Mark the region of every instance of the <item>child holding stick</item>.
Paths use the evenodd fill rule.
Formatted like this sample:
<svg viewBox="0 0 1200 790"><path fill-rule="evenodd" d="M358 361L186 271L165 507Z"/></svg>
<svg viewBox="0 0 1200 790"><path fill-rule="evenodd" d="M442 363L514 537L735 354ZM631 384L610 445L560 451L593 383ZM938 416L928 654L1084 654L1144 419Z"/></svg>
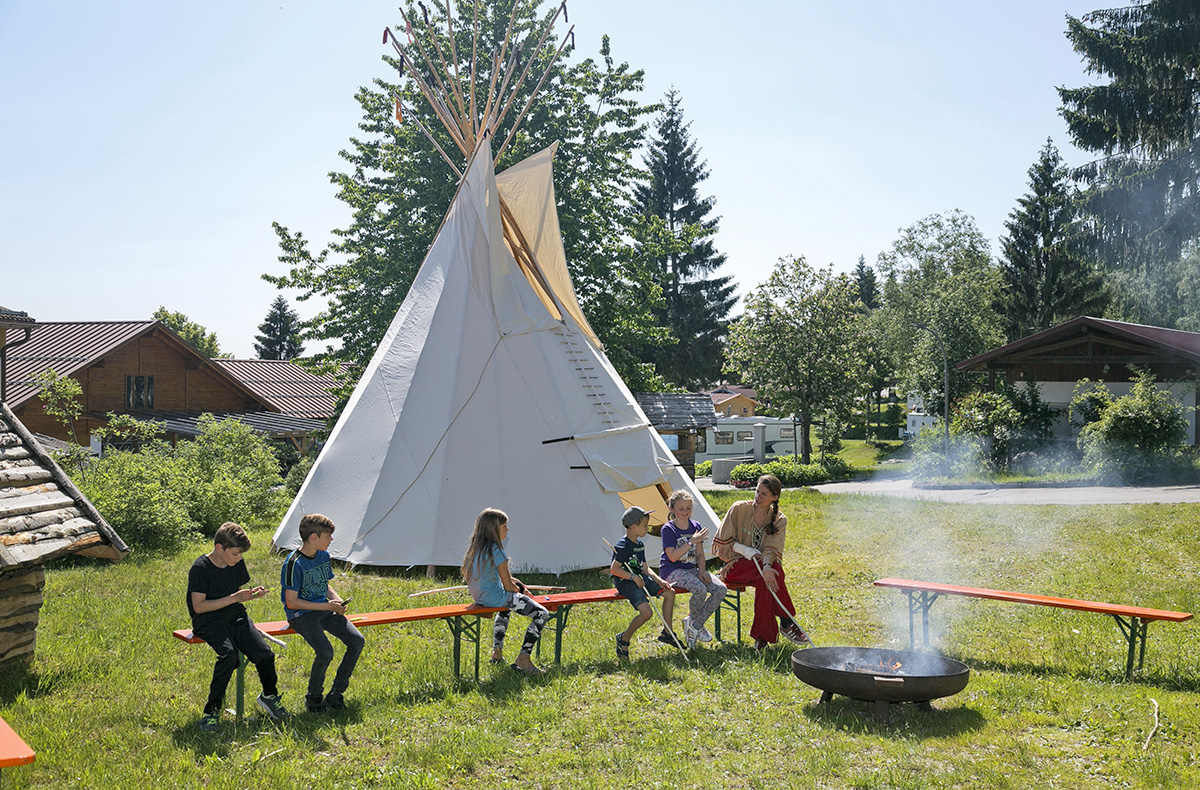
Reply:
<svg viewBox="0 0 1200 790"><path fill-rule="evenodd" d="M673 607L675 593L671 586L646 564L644 544L640 541L648 532L650 511L646 511L635 505L625 511L621 520L627 534L614 545L610 573L617 591L628 600L638 613L624 632L616 634L616 653L619 661L629 660L630 641L638 629L652 618L653 614L648 595L663 596L664 623L668 623ZM657 640L673 647L683 648L678 639L665 625Z"/></svg>

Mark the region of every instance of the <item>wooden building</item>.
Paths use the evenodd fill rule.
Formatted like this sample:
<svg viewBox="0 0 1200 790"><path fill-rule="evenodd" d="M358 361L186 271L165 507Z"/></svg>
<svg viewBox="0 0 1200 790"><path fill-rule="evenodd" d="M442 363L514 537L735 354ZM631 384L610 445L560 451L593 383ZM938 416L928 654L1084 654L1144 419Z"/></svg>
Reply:
<svg viewBox="0 0 1200 790"><path fill-rule="evenodd" d="M118 561L129 553L128 547L63 472L28 430L4 403L0 403L0 665L13 661L32 661L45 578L43 565L50 560L66 554L93 556Z"/></svg>
<svg viewBox="0 0 1200 790"><path fill-rule="evenodd" d="M1080 317L997 348L957 364L956 369L965 374L986 374L992 387L1002 380L1014 385L1027 381L1038 382L1044 402L1064 411L1055 426L1056 439L1071 439L1072 429L1065 415L1077 382L1084 378L1103 382L1116 397L1127 394L1139 368L1154 374L1160 387L1170 390L1185 407L1189 426L1188 441L1196 444L1196 382L1200 381L1200 333L1196 333L1090 317Z"/></svg>
<svg viewBox="0 0 1200 790"><path fill-rule="evenodd" d="M160 321L100 322L47 322L34 324L28 342L9 350L7 362L7 403L30 431L87 445L92 430L105 424L109 413L127 413L139 418L164 422L170 439L195 435L197 418L207 412L219 418L236 417L271 438L290 440L303 450L310 435L325 426L321 420L285 414L283 408L228 371L224 361L207 359ZM82 389L82 413L74 435L42 410L35 377L47 369L79 381Z"/></svg>
<svg viewBox="0 0 1200 790"><path fill-rule="evenodd" d="M716 426L718 415L712 408L712 401L707 394L669 393L636 393L635 398L653 427L667 443L679 464L690 477L695 478L695 458L697 450L697 441L703 441L706 429Z"/></svg>
<svg viewBox="0 0 1200 790"><path fill-rule="evenodd" d="M715 414L725 417L736 417L755 416L758 405L755 389L734 384L723 384L719 387L703 393L710 397Z"/></svg>

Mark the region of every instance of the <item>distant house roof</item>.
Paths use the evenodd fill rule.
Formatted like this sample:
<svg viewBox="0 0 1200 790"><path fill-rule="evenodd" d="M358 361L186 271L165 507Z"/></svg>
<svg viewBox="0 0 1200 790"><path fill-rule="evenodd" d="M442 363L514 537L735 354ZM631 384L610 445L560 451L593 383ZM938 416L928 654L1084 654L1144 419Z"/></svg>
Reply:
<svg viewBox="0 0 1200 790"><path fill-rule="evenodd" d="M129 553L129 548L5 404L0 403L0 571L40 564L61 555L73 553L119 560Z"/></svg>
<svg viewBox="0 0 1200 790"><path fill-rule="evenodd" d="M1200 366L1200 333L1191 332L1084 316L1050 328L958 363L955 367L960 371L1008 369L1020 366L1072 367L1072 374L1095 376L1095 372L1074 370L1083 365L1144 365L1152 367L1177 363Z"/></svg>
<svg viewBox="0 0 1200 790"><path fill-rule="evenodd" d="M327 419L333 415L337 400L329 391L338 384L332 374L318 375L294 362L286 360L256 360L213 359L213 362L254 392L263 401L269 404L280 413L288 416L319 420Z"/></svg>
<svg viewBox="0 0 1200 790"><path fill-rule="evenodd" d="M756 391L752 388L733 384L723 384L719 387L703 393L710 397L714 408L719 404L734 397L741 396L749 399L757 403Z"/></svg>
<svg viewBox="0 0 1200 790"><path fill-rule="evenodd" d="M0 325L17 325L34 324L35 320L28 315L27 313L13 310L0 306Z"/></svg>
<svg viewBox="0 0 1200 790"><path fill-rule="evenodd" d="M7 402L15 409L38 394L34 377L50 367L61 376L71 376L100 361L103 357L140 336L154 333L179 349L180 353L194 358L197 364L206 367L218 378L255 401L261 400L252 390L193 348L162 322L151 321L40 322L33 325L31 338L7 357Z"/></svg>
<svg viewBox="0 0 1200 790"><path fill-rule="evenodd" d="M717 415L708 396L704 394L678 393L636 393L634 397L654 428L661 431L684 431L692 429L701 430L717 424Z"/></svg>
<svg viewBox="0 0 1200 790"><path fill-rule="evenodd" d="M220 412L144 411L138 411L137 419L162 423L164 431L181 436L197 436L201 433L199 422L203 414L211 414L216 420L235 419L272 439L289 439L309 436L325 427L325 421L268 412Z"/></svg>

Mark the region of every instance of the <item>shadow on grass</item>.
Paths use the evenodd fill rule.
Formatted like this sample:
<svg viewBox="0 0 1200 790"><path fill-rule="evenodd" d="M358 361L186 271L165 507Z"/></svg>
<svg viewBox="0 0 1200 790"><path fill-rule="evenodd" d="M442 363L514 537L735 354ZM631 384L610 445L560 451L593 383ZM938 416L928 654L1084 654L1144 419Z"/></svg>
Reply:
<svg viewBox="0 0 1200 790"><path fill-rule="evenodd" d="M262 714L250 713L239 722L232 716L223 716L218 732L208 733L198 729L199 716L186 724L172 730L172 739L177 747L191 752L198 757L224 759L237 747L256 740L265 733L276 731L286 731L296 740L303 744L306 751L324 751L351 744L345 728L362 720L361 710L356 702L347 700L347 709L313 714L303 712L295 713L283 722L274 722ZM338 725L335 733L330 731L330 723Z"/></svg>
<svg viewBox="0 0 1200 790"><path fill-rule="evenodd" d="M34 699L51 695L60 687L72 684L76 679L89 676L93 668L82 666L67 666L50 670L38 671L19 659L0 665L0 704L10 705L23 695L30 699Z"/></svg>
<svg viewBox="0 0 1200 790"><path fill-rule="evenodd" d="M974 671L986 671L1009 675L1025 675L1035 677L1047 677L1071 679L1082 681L1141 686L1180 692L1200 692L1200 677L1174 674L1162 669L1135 670L1132 678L1126 680L1124 666L1115 668L1097 666L1094 670L1079 670L1061 666L1038 664L1028 662L981 660L946 654L950 657L967 664Z"/></svg>
<svg viewBox="0 0 1200 790"><path fill-rule="evenodd" d="M836 696L827 703L814 703L800 707L800 712L815 724L834 727L844 732L907 739L940 738L982 730L988 721L979 711L961 705L956 705L949 699L934 702L932 710L922 710L912 703L893 703L890 707L890 721L886 725L875 721L875 703ZM820 692L812 688L813 693L819 698Z"/></svg>

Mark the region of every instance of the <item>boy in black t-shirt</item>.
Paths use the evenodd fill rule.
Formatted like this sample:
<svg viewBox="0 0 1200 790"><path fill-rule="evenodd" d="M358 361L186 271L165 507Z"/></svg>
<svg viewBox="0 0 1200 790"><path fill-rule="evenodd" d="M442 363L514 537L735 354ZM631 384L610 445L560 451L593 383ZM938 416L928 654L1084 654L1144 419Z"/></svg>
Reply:
<svg viewBox="0 0 1200 790"><path fill-rule="evenodd" d="M675 593L672 587L646 564L644 544L640 541L648 532L650 512L636 506L630 506L623 515L621 522L627 534L613 547L610 574L617 592L626 598L637 613L626 630L616 635L616 654L619 661L628 660L630 643L636 631L653 617L649 596L662 596L664 612L672 611ZM682 649L682 643L673 632L664 627L657 639L665 644Z"/></svg>
<svg viewBox="0 0 1200 790"><path fill-rule="evenodd" d="M188 574L187 603L195 636L204 640L217 654L208 697L199 725L200 729L209 732L216 731L227 685L239 662L239 651L255 665L263 690L257 700L258 706L274 721L290 716L280 700L273 654L246 611L243 602L264 596L268 590L260 586L242 589L251 579L241 556L250 548L250 541L242 527L234 522L227 522L218 529L214 539L214 549L194 562Z"/></svg>

